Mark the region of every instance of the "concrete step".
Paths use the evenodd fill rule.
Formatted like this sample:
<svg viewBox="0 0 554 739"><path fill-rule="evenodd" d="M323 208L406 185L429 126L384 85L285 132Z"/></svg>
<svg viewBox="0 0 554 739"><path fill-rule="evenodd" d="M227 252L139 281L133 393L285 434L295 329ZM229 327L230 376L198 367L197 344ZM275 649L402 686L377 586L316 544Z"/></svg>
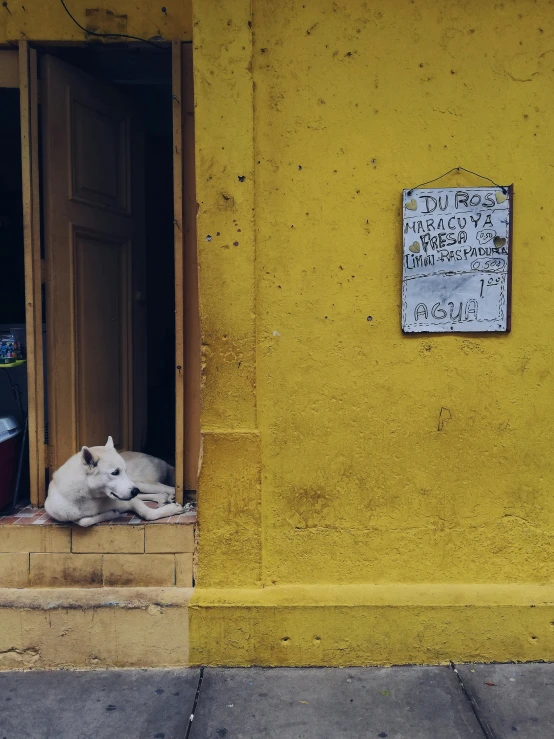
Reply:
<svg viewBox="0 0 554 739"><path fill-rule="evenodd" d="M0 588L0 669L135 667L183 667L188 665L189 655L188 607L193 588L170 587L166 588L76 588Z"/></svg>

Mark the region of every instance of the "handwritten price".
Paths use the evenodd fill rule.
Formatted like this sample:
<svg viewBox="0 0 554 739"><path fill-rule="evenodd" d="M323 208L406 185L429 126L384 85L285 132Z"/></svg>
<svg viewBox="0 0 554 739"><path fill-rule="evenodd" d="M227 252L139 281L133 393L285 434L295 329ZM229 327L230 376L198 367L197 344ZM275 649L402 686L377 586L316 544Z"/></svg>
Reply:
<svg viewBox="0 0 554 739"><path fill-rule="evenodd" d="M471 264L471 269L477 271L499 272L504 270L506 263L505 259L498 257L496 258L484 259L480 259L474 260Z"/></svg>
<svg viewBox="0 0 554 739"><path fill-rule="evenodd" d="M488 230L482 230L476 233L476 237L478 242L481 246L490 241L496 236L496 231L490 229Z"/></svg>

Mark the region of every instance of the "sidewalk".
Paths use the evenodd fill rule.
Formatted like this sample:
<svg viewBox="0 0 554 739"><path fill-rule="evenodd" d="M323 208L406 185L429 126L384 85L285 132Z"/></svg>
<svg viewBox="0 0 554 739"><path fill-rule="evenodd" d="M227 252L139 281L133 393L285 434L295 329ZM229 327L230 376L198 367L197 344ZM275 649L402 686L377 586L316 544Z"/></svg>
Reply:
<svg viewBox="0 0 554 739"><path fill-rule="evenodd" d="M346 739L364 737L380 739L552 739L554 735L554 664L500 665L461 665L454 667L415 667L320 669L200 669L30 672L0 672L0 739Z"/></svg>

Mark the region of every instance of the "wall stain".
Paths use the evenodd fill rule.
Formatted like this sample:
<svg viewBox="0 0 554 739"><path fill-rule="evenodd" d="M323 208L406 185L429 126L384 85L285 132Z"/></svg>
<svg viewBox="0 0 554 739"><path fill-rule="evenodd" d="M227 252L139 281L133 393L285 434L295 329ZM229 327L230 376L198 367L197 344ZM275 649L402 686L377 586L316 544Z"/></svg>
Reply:
<svg viewBox="0 0 554 739"><path fill-rule="evenodd" d="M441 407L439 414L438 423L438 427L437 429L439 432L443 430L446 422L452 419L452 415L451 410L445 407Z"/></svg>

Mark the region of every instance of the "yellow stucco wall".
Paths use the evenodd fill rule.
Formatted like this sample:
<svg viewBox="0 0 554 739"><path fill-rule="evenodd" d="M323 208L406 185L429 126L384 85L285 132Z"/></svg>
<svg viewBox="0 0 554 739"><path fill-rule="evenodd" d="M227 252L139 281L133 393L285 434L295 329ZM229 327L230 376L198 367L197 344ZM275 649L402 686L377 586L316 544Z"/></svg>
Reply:
<svg viewBox="0 0 554 739"><path fill-rule="evenodd" d="M554 146L551 137L554 9L550 3L516 2L496 6L482 2L317 2L309 4L256 4L254 50L256 175L258 378L266 536L263 582L545 582L554 577L554 483L550 452L553 442L552 309L553 259L548 246L550 186ZM458 164L515 186L513 326L512 335L403 337L400 331L400 190L436 176ZM467 176L451 178L449 184L484 184Z"/></svg>
<svg viewBox="0 0 554 739"><path fill-rule="evenodd" d="M69 11L82 26L98 33L113 33L126 34L147 39L160 37L166 40L179 39L190 42L192 31L192 0L165 0L158 2L151 0L118 0L108 3L93 3L87 0L67 0L66 4ZM25 3L6 2L0 14L0 43L12 43L22 38L32 41L79 42L93 39L86 36L70 18L59 0L31 0Z"/></svg>
<svg viewBox="0 0 554 739"><path fill-rule="evenodd" d="M554 571L552 435L552 254L548 247L550 183L554 10L550 2L461 3L390 1L247 2L231 0L195 4L194 35L197 126L200 278L205 360L204 410L205 456L200 491L199 578L191 617L193 661L278 664L357 663L458 658L529 659L554 653L549 614L541 615L541 635L526 617L538 603L531 584L552 582ZM436 177L457 164L515 186L513 303L511 335L403 337L400 330L401 190ZM518 615L493 594L502 583L517 589ZM483 184L468 174L442 180L444 186ZM410 622L410 610L425 603L435 616ZM469 624L451 609L460 602L473 608ZM392 649L390 637L393 607L399 632ZM440 605L427 594L443 587ZM321 631L334 641L323 649Z"/></svg>

